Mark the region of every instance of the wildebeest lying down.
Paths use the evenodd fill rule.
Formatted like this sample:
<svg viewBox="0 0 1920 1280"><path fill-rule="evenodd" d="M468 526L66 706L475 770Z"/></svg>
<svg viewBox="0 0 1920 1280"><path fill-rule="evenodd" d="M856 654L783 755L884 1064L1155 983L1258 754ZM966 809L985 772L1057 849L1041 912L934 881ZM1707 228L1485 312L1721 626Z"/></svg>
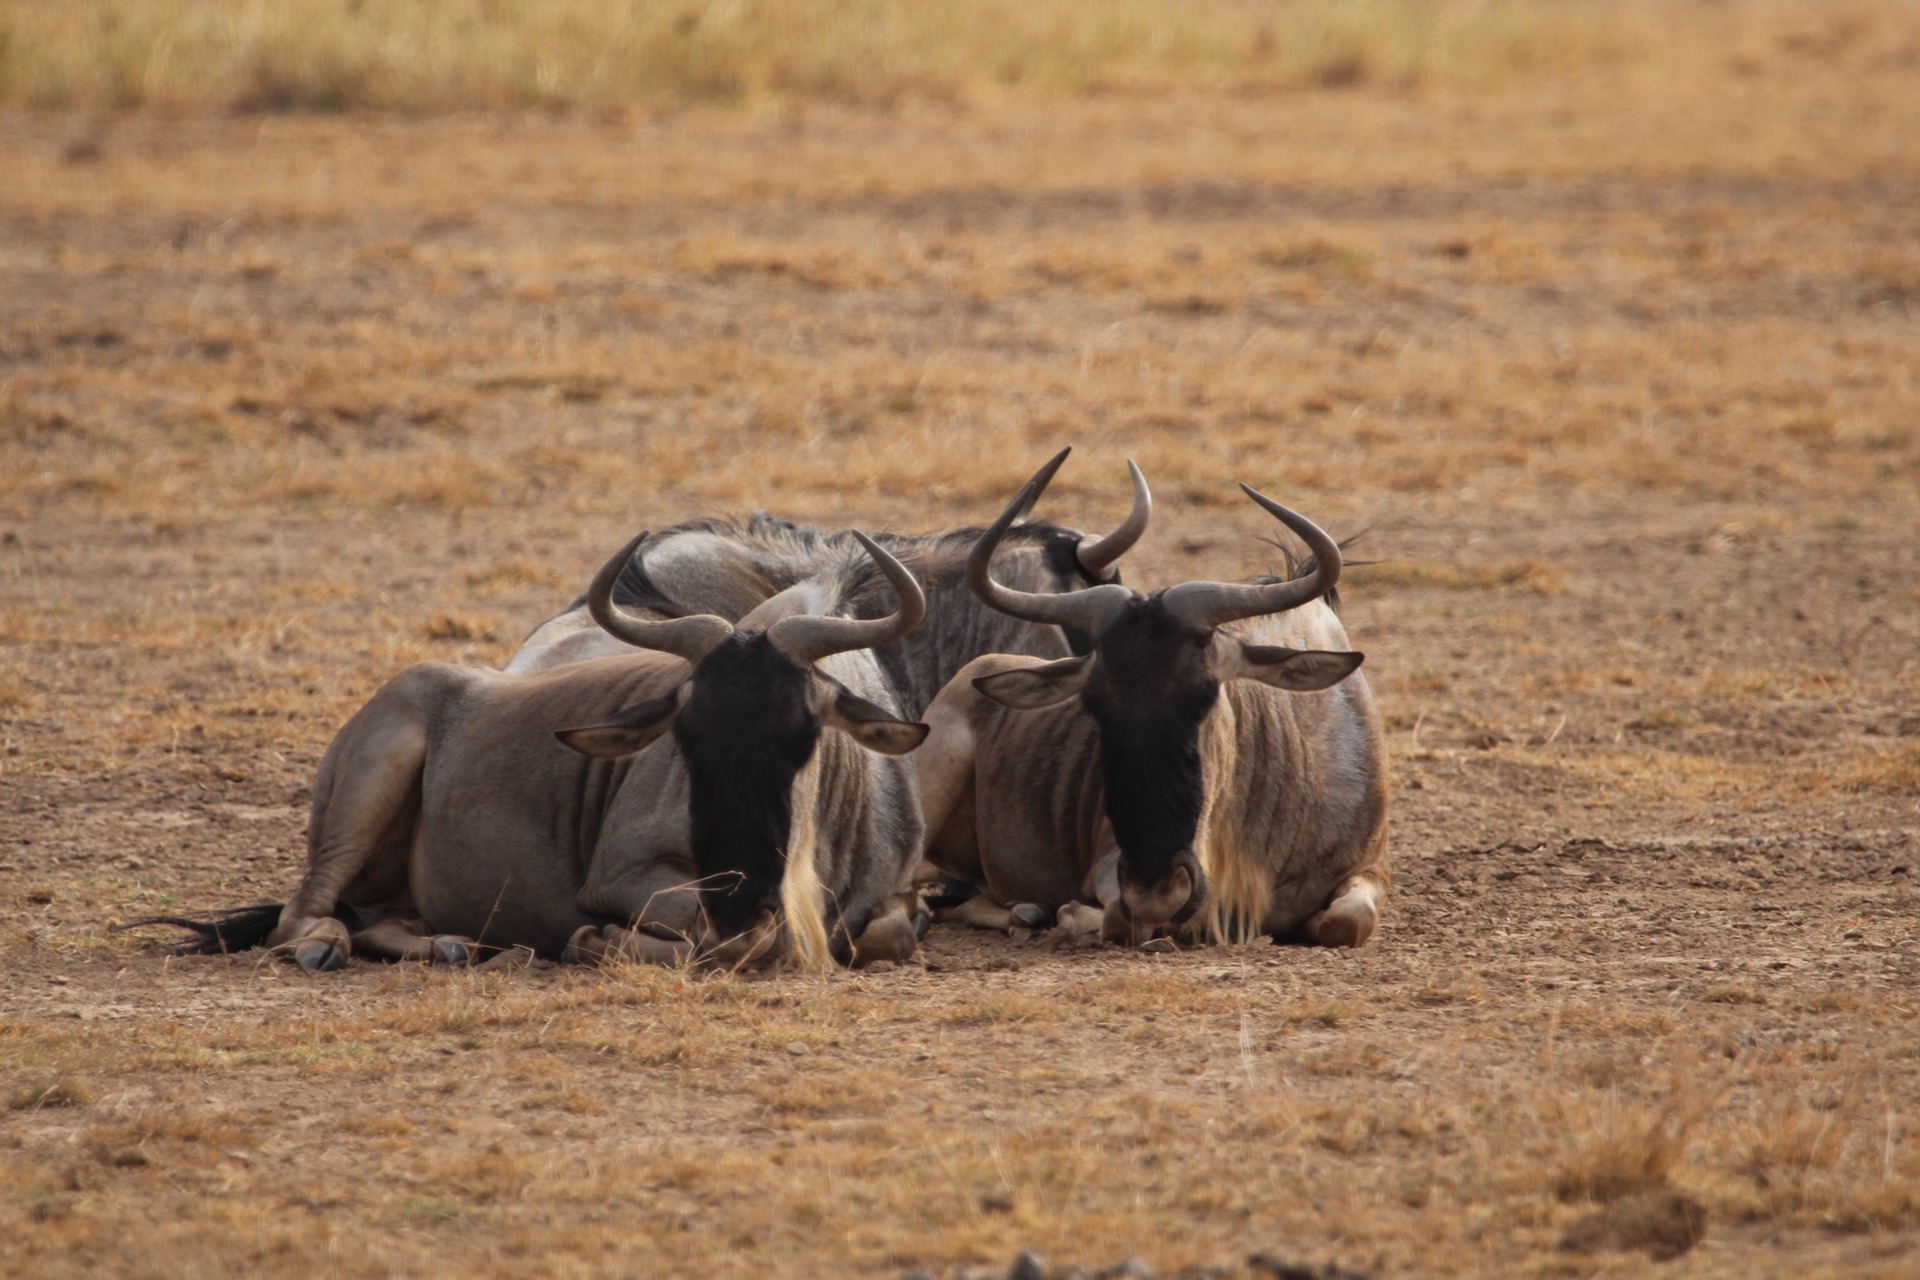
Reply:
<svg viewBox="0 0 1920 1280"><path fill-rule="evenodd" d="M927 727L902 720L870 649L911 632L925 609L916 580L888 552L855 534L899 599L892 616L864 620L839 616L856 564L850 559L767 600L735 624L709 614L654 621L631 617L611 602L612 587L641 538L607 562L588 593L600 625L639 651L520 676L438 664L416 665L387 684L337 735L319 767L308 830L309 872L284 909L254 908L199 927L207 952L265 944L286 949L307 969L337 968L351 954L466 963L478 947L526 946L544 955L591 961L613 954L672 963L695 957L732 965L905 957L917 943L910 888L923 837L913 768L899 756L921 744Z"/></svg>
<svg viewBox="0 0 1920 1280"><path fill-rule="evenodd" d="M846 558L852 535L758 515L743 523L707 518L651 534L616 581L614 601L648 616L668 619L689 610L739 618L775 592ZM982 531L978 526L922 535L879 533L874 538L913 572L927 597L927 614L916 631L875 654L905 716L920 717L939 691L968 661L986 654L1025 655L1047 660L1090 652L1091 638L1079 630L1001 613L981 602L966 584L966 562ZM1001 580L1021 590L1050 595L1119 581L1117 562L1142 536L1151 516L1151 497L1137 468L1129 464L1133 487L1131 509L1117 528L1098 537L1046 521L1027 521L1025 509L1002 534L996 568ZM541 670L627 651L625 644L596 624L584 597L534 630L504 668L510 672ZM852 615L872 618L893 608L886 580L865 565L843 594ZM941 920L991 924L1006 912L950 882L932 901L942 905ZM1026 490L1036 499L1072 451L1066 447L1042 465Z"/></svg>
<svg viewBox="0 0 1920 1280"><path fill-rule="evenodd" d="M1079 628L1094 637L1091 654L1055 661L988 655L965 666L928 708L931 737L917 755L932 863L979 886L1003 908L1034 904L1050 913L1075 902L1098 902L1101 933L1109 939L1143 941L1162 931L1189 940L1240 940L1263 934L1329 945L1362 945L1374 931L1387 884L1386 795L1379 720L1341 624L1325 599L1342 569L1338 545L1310 521L1242 485L1252 499L1305 540L1312 566L1287 581L1189 582L1147 595L1119 585L1098 585L1065 595L1040 595L1004 588L989 572L994 549L1014 515L1038 497L1031 482L975 544L967 580L982 601L1012 616Z"/></svg>

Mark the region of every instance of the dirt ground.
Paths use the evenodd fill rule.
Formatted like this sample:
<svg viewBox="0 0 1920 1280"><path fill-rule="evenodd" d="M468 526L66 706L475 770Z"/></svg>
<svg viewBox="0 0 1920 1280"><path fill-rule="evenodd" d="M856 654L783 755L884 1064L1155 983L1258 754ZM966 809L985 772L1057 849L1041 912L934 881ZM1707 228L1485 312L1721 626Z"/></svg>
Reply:
<svg viewBox="0 0 1920 1280"><path fill-rule="evenodd" d="M1731 70L1706 93L1576 83L1476 96L1384 91L644 118L5 119L0 267L0 1272L19 1275L646 1276L1002 1273L1028 1247L1057 1275L1140 1258L1159 1274L1277 1274L1280 1262L1382 1275L1911 1275L1920 1265L1920 315L1920 169L1899 125L1914 89L1842 56L1801 77ZM926 530L982 520L1058 443L1078 444L1048 513L1093 528L1125 509L1123 457L1140 458L1160 501L1127 579L1148 586L1267 567L1266 525L1232 488L1243 478L1361 541L1342 608L1389 727L1394 888L1381 934L1357 954L1259 946L1151 956L935 930L920 965L836 978L710 978L662 971L458 973L362 963L314 977L260 957L184 961L112 924L142 914L282 900L299 873L308 785L331 732L382 681L415 659L497 664L631 532L714 509Z"/></svg>

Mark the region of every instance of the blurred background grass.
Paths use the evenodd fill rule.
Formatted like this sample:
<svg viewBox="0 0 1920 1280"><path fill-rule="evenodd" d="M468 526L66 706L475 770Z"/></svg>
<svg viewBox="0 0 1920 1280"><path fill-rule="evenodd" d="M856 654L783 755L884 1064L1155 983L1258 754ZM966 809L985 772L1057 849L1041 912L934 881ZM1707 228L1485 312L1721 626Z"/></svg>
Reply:
<svg viewBox="0 0 1920 1280"><path fill-rule="evenodd" d="M1663 19L1642 0L1196 0L1174 5L1161 0L985 0L957 6L893 0L656 0L98 0L68 4L5 0L0 5L0 102L42 108L299 111L653 107L795 98L882 105L908 95L957 100L1012 90L1094 93L1182 86L1255 91L1358 84L1487 83L1633 59L1655 46Z"/></svg>

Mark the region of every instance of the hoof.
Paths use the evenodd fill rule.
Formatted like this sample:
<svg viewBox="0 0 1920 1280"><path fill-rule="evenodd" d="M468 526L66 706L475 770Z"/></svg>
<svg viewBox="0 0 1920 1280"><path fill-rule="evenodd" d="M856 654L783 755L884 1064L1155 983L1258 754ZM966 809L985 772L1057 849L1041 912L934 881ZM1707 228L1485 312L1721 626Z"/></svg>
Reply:
<svg viewBox="0 0 1920 1280"><path fill-rule="evenodd" d="M472 951L465 940L457 937L442 935L434 938L432 942L433 959L434 963L467 968L473 961Z"/></svg>
<svg viewBox="0 0 1920 1280"><path fill-rule="evenodd" d="M1100 908L1078 902L1069 902L1062 905L1057 914L1053 945L1058 949L1070 947L1099 947L1102 943L1101 932L1103 913Z"/></svg>
<svg viewBox="0 0 1920 1280"><path fill-rule="evenodd" d="M476 967L482 970L500 972L515 972L533 967L538 961L537 953L533 949L523 946L515 946L501 950L488 959L479 963Z"/></svg>
<svg viewBox="0 0 1920 1280"><path fill-rule="evenodd" d="M878 962L899 963L910 959L916 951L920 940L913 917L903 908L895 907L871 921L853 943L851 961L854 968L862 968Z"/></svg>
<svg viewBox="0 0 1920 1280"><path fill-rule="evenodd" d="M1048 916L1044 909L1033 903L1017 903L1008 908L1014 921L1019 925L1030 930L1046 928L1049 923Z"/></svg>
<svg viewBox="0 0 1920 1280"><path fill-rule="evenodd" d="M1357 887L1340 894L1323 910L1308 920L1303 928L1306 939L1316 945L1332 947L1360 947L1369 940L1378 927L1380 915L1376 893Z"/></svg>
<svg viewBox="0 0 1920 1280"><path fill-rule="evenodd" d="M296 944L293 950L294 959L303 970L314 972L337 970L345 965L347 957L344 949L332 939L314 938Z"/></svg>
<svg viewBox="0 0 1920 1280"><path fill-rule="evenodd" d="M911 919L912 929L916 943L923 942L932 921L932 914L923 908L914 910Z"/></svg>
<svg viewBox="0 0 1920 1280"><path fill-rule="evenodd" d="M599 928L591 925L579 927L571 936L562 953L561 962L565 964L593 964L603 957L605 952L604 936Z"/></svg>
<svg viewBox="0 0 1920 1280"><path fill-rule="evenodd" d="M1072 901L1062 905L1056 914L1055 923L1060 927L1081 932L1098 933L1104 918L1104 913L1100 908L1076 901Z"/></svg>

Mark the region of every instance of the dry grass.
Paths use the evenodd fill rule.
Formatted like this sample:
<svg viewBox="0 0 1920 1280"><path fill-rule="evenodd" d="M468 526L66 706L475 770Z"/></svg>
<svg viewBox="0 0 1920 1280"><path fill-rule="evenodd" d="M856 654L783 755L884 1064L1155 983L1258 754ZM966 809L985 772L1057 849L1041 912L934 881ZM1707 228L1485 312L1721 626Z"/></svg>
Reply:
<svg viewBox="0 0 1920 1280"><path fill-rule="evenodd" d="M1548 6L1533 0L1419 3L1412 0L1309 1L1276 9L1218 0L1176 6L1145 0L1100 5L987 3L956 10L873 0L850 4L771 0L725 7L573 0L541 4L312 0L276 4L201 0L115 0L76 11L16 2L0 10L0 95L14 104L64 108L211 107L253 112L655 107L779 99L884 104L909 96L955 100L1016 89L1086 93L1189 85L1250 90L1460 81L1478 84L1613 65L1658 47L1646 5L1619 0Z"/></svg>
<svg viewBox="0 0 1920 1280"><path fill-rule="evenodd" d="M1556 1095L1545 1122L1561 1131L1570 1150L1561 1158L1550 1183L1553 1193L1564 1201L1589 1200L1606 1202L1665 1187L1685 1151L1693 1119L1670 1104L1653 1107L1622 1104L1615 1094L1597 1098L1577 1096L1571 1101Z"/></svg>
<svg viewBox="0 0 1920 1280"><path fill-rule="evenodd" d="M1911 795L1920 794L1920 743L1900 743L1887 749L1872 751L1822 774L1817 781L1846 792L1858 792L1878 790Z"/></svg>
<svg viewBox="0 0 1920 1280"><path fill-rule="evenodd" d="M1544 595L1558 594L1565 589L1564 580L1558 572L1535 559L1522 559L1491 565L1447 565L1416 561L1389 560L1378 564L1357 567L1355 579L1366 586L1429 587L1460 591L1506 588L1521 589Z"/></svg>
<svg viewBox="0 0 1920 1280"><path fill-rule="evenodd" d="M1176 1265L1230 1254L1251 1214L1267 1239L1326 1231L1398 1268L1437 1256L1516 1261L1590 1202L1677 1184L1703 1199L1716 1219L1902 1228L1915 1220L1907 1123L1850 1083L1885 1073L1890 1060L1867 1049L1834 1063L1751 1063L1739 1078L1709 1066L1711 1027L1672 1033L1626 1059L1604 1091L1534 1075L1406 1089L1424 1074L1364 1046L1328 1044L1291 1075L1299 1047L1205 1012L1189 1015L1178 1043L1147 1045L1112 1036L1090 1074L1028 1064L1013 1075L1003 1029L984 1025L962 1042L942 1012L965 999L936 978L753 983L635 971L505 982L489 976L362 973L350 992L314 990L326 1010L309 1019L207 1021L126 1033L8 1025L0 1035L11 1068L87 1057L100 1089L39 1117L28 1141L80 1144L43 1166L4 1163L13 1263L70 1256L49 1202L96 1230L130 1230L147 1181L225 1188L217 1200L175 1202L173 1226L140 1228L163 1257L192 1237L216 1255L263 1240L268 1274L294 1273L310 1240L305 1214L267 1221L223 1207L305 1196L363 1225L335 1245L353 1271L406 1257L409 1242L382 1224L462 1223L460 1235L439 1237L440 1261L523 1269L526 1248L591 1275L618 1269L606 1250L655 1249L658 1267L700 1264L721 1274L805 1273L825 1236L856 1270L999 1261L1034 1240L1061 1256L1102 1262L1136 1252ZM1199 956L1174 968L1093 979L1111 1017L1150 1015L1183 990L1207 1008L1214 962ZM1426 1048L1453 1062L1512 1061L1491 1009ZM1557 1054L1597 1051L1619 1032L1601 1008L1556 1020ZM301 1122L333 1078L404 1107L377 1111L344 1099L319 1136ZM617 1046L682 1035L696 1047L673 1059L624 1059ZM1181 1216L1181 1244L1126 1207L1144 1200ZM671 1098L697 1099L698 1125L658 1111ZM407 1170L397 1184L353 1175L368 1166ZM1265 957L1235 992L1258 1000ZM1103 1067L1121 1067L1130 1085L1099 1087ZM817 1049L797 1058L783 1047L804 1032ZM983 1077L1010 1085L969 1106ZM222 1096L289 1103L209 1103Z"/></svg>

